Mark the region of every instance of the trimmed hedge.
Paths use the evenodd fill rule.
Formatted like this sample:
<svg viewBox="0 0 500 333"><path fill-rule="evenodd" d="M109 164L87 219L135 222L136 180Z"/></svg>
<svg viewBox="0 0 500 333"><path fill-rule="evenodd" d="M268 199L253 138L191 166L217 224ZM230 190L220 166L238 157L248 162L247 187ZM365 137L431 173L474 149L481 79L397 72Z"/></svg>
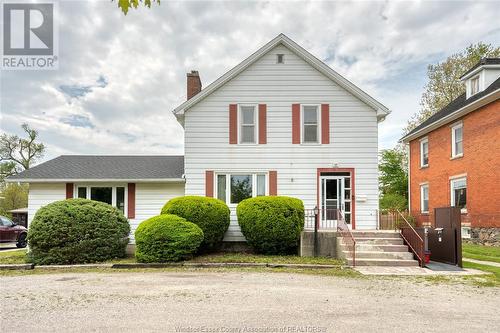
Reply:
<svg viewBox="0 0 500 333"><path fill-rule="evenodd" d="M183 218L175 215L167 214L162 214L143 221L138 227L135 232L136 252L136 259L140 262L151 263L149 262L157 263L173 261L178 261L191 258L202 242L204 237L203 232L196 224L187 221Z"/></svg>
<svg viewBox="0 0 500 333"><path fill-rule="evenodd" d="M230 220L230 211L228 207L223 201L213 198L197 196L185 196L172 199L165 204L161 211L161 214L173 214L182 217L191 222L196 224L203 230L204 239L200 249L207 250L212 250L217 248L220 244L229 226Z"/></svg>
<svg viewBox="0 0 500 333"><path fill-rule="evenodd" d="M257 252L268 254L288 254L296 251L304 225L304 207L301 200L294 198L282 196L266 196L246 199L240 202L237 207L237 214L238 220L241 230L247 241Z"/></svg>
<svg viewBox="0 0 500 333"><path fill-rule="evenodd" d="M34 264L70 264L98 262L120 257L124 257L130 230L129 222L119 210L105 203L84 199L69 199L67 200L59 201L46 205L38 210L30 226L28 234L29 258Z"/></svg>

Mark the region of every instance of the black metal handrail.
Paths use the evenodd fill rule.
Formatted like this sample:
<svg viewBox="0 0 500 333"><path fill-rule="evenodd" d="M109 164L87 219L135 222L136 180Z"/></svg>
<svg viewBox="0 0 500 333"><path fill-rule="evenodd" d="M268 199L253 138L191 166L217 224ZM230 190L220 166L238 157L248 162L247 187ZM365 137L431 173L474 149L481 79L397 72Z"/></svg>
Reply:
<svg viewBox="0 0 500 333"><path fill-rule="evenodd" d="M354 237L347 223L346 224L345 218L341 211L337 209L337 230L341 237L343 242L346 246L348 251L351 255L352 259L352 266L355 267L356 262L355 258L356 254L356 242Z"/></svg>
<svg viewBox="0 0 500 333"><path fill-rule="evenodd" d="M423 267L425 266L424 241L417 232L400 211L398 211L399 216L402 218L403 222L399 224L400 233L403 239L417 258L418 258L420 266Z"/></svg>

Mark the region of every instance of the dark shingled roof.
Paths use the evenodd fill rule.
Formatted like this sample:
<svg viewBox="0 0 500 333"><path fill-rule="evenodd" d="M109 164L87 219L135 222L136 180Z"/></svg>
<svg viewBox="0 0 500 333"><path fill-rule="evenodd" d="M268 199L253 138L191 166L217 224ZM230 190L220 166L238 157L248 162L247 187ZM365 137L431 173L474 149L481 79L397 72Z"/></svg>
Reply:
<svg viewBox="0 0 500 333"><path fill-rule="evenodd" d="M56 180L61 179L75 180L82 179L90 180L111 179L123 180L132 179L163 179L182 178L184 171L184 156L106 156L72 155L63 155L38 165L8 178L9 180L40 179Z"/></svg>
<svg viewBox="0 0 500 333"><path fill-rule="evenodd" d="M485 65L500 65L500 58L482 58L481 60L466 72L460 77L463 77L470 73L479 67Z"/></svg>
<svg viewBox="0 0 500 333"><path fill-rule="evenodd" d="M433 115L411 131L405 137L409 136L447 116L460 109L485 96L491 93L500 88L500 78L495 81L486 89L466 99L466 93L464 93L450 103L445 107Z"/></svg>

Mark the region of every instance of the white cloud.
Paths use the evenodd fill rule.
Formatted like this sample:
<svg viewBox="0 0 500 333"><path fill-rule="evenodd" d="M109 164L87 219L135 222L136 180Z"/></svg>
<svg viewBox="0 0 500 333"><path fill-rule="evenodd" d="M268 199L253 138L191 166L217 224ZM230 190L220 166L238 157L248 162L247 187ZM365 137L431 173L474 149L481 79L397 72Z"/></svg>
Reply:
<svg viewBox="0 0 500 333"><path fill-rule="evenodd" d="M1 131L20 133L19 125L25 121L40 130L41 137L48 147L47 159L63 153L104 154L178 154L183 152L182 129L170 111L185 99L185 72L198 68L205 86L214 80L278 34L283 32L392 109L392 113L380 127L380 143L382 149L394 145L407 118L419 108L418 102L425 80L426 64L441 60L471 43L482 40L499 43L500 37L500 8L496 3L414 2L164 2L149 9L131 10L126 17L116 8L116 2L100 1L60 2L59 29L60 67L58 71L1 72ZM99 77L104 77L108 84L104 87L94 87L77 98L69 98L59 87L64 86L80 87L94 84Z"/></svg>

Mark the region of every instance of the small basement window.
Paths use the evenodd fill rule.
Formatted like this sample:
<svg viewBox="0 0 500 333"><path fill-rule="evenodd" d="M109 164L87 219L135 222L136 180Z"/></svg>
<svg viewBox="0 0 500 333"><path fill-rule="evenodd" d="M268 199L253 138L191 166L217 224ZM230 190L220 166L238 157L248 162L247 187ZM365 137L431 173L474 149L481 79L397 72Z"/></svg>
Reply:
<svg viewBox="0 0 500 333"><path fill-rule="evenodd" d="M284 54L277 54L277 63L280 64L284 64Z"/></svg>

